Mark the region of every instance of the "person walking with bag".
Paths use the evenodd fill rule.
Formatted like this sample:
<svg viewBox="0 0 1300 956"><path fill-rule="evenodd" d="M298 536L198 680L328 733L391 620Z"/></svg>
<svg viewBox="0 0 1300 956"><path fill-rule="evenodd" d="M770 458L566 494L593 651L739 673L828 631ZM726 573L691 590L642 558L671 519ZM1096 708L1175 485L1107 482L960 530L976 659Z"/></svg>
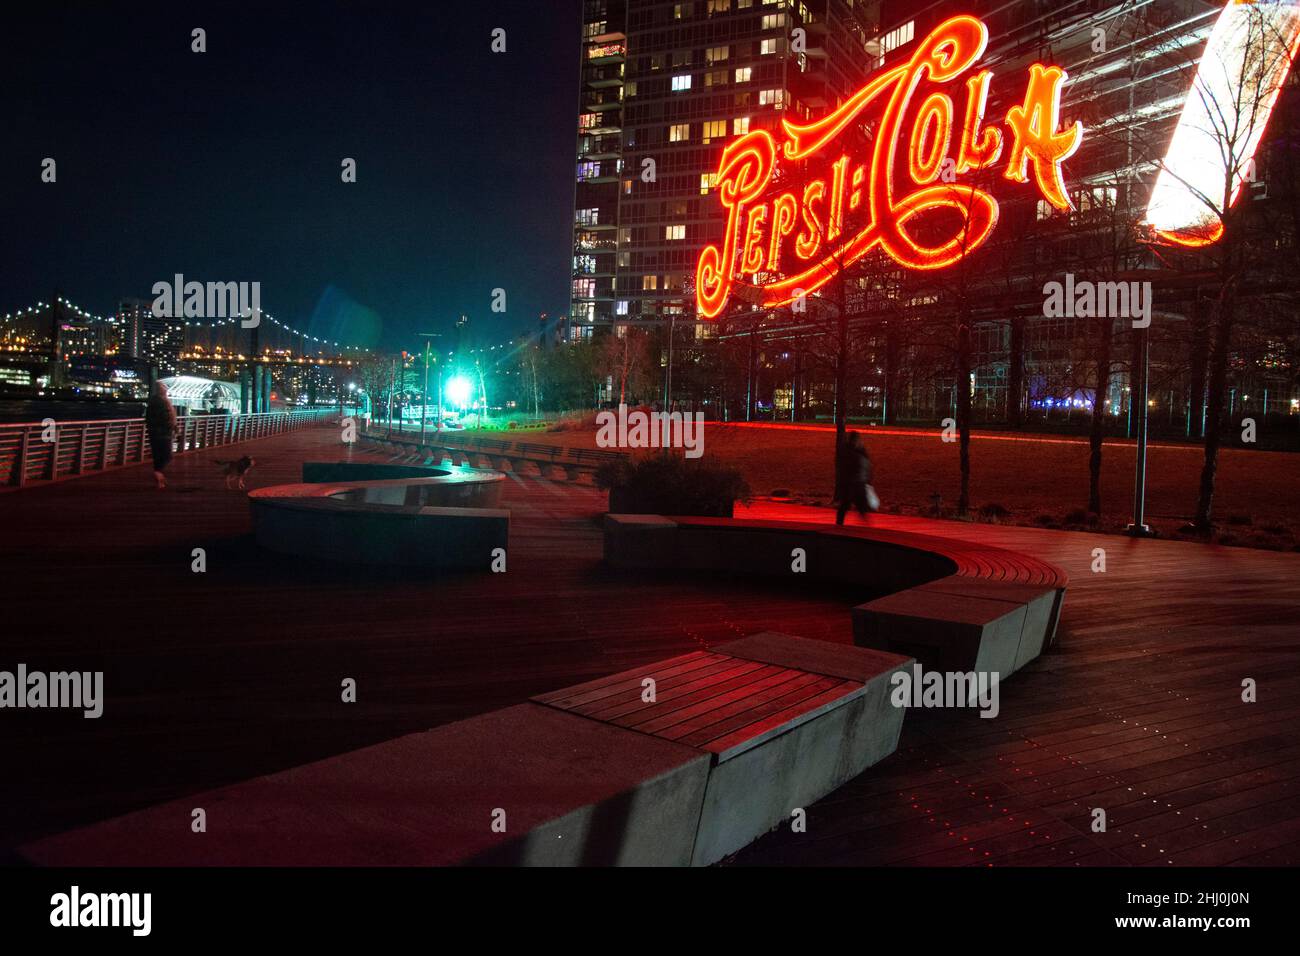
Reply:
<svg viewBox="0 0 1300 956"><path fill-rule="evenodd" d="M836 499L838 503L836 525L843 525L848 510L851 506L865 519L867 513L877 511L880 503L875 491L870 483L873 475L873 465L859 432L849 432L837 453L836 468Z"/></svg>

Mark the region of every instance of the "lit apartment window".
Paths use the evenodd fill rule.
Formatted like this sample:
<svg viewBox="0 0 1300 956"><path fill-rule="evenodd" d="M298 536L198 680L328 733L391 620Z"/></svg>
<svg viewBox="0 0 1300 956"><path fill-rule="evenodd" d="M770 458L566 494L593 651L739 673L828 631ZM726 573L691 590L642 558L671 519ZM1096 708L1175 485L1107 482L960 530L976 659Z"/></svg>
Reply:
<svg viewBox="0 0 1300 956"><path fill-rule="evenodd" d="M635 96L637 92L637 85L635 81L628 81L624 87L624 97L630 97Z"/></svg>
<svg viewBox="0 0 1300 956"><path fill-rule="evenodd" d="M579 129L591 128L598 125L598 117L596 113L586 113L580 114L579 121Z"/></svg>
<svg viewBox="0 0 1300 956"><path fill-rule="evenodd" d="M731 0L707 0L707 12L710 16L716 13L721 13L729 11L731 6Z"/></svg>
<svg viewBox="0 0 1300 956"><path fill-rule="evenodd" d="M752 75L752 67L744 67L735 69L735 82L737 83L750 82Z"/></svg>
<svg viewBox="0 0 1300 956"><path fill-rule="evenodd" d="M708 144L714 139L726 136L726 120L716 120L714 121L706 121L703 125L703 136L702 140L704 144Z"/></svg>
<svg viewBox="0 0 1300 956"><path fill-rule="evenodd" d="M681 240L685 238L685 228L684 224L669 225L665 227L665 240Z"/></svg>
<svg viewBox="0 0 1300 956"><path fill-rule="evenodd" d="M678 3L674 5L674 19L679 20L689 18L692 14L692 8L693 4L690 2Z"/></svg>
<svg viewBox="0 0 1300 956"><path fill-rule="evenodd" d="M622 181L623 195L631 195L633 186L633 179L625 179Z"/></svg>
<svg viewBox="0 0 1300 956"><path fill-rule="evenodd" d="M910 21L905 24L889 32L879 41L880 51L882 55L895 49L914 39L915 21Z"/></svg>
<svg viewBox="0 0 1300 956"><path fill-rule="evenodd" d="M782 109L784 102L784 91L779 89L761 90L759 96L759 104L764 106L769 105L774 105L778 109Z"/></svg>
<svg viewBox="0 0 1300 956"><path fill-rule="evenodd" d="M578 164L578 173L577 177L578 181L586 181L598 177L600 173L600 162L589 161Z"/></svg>
<svg viewBox="0 0 1300 956"><path fill-rule="evenodd" d="M657 276L652 275L648 275L642 277L642 290L657 290L658 286Z"/></svg>
<svg viewBox="0 0 1300 956"><path fill-rule="evenodd" d="M598 225L598 208L585 208L576 210L575 220L578 224L587 225Z"/></svg>
<svg viewBox="0 0 1300 956"><path fill-rule="evenodd" d="M692 78L690 74L683 74L672 77L672 90L675 92L690 90Z"/></svg>
<svg viewBox="0 0 1300 956"><path fill-rule="evenodd" d="M767 55L775 54L777 51L777 40L774 38L760 40L760 55Z"/></svg>
<svg viewBox="0 0 1300 956"><path fill-rule="evenodd" d="M573 296L576 298L592 298L595 294L595 279L579 279L573 281Z"/></svg>
<svg viewBox="0 0 1300 956"><path fill-rule="evenodd" d="M740 135L749 133L750 123L750 117L741 117L733 119L733 135Z"/></svg>
<svg viewBox="0 0 1300 956"><path fill-rule="evenodd" d="M669 142L677 142L689 139L689 124L676 124L669 127Z"/></svg>
<svg viewBox="0 0 1300 956"><path fill-rule="evenodd" d="M707 87L720 86L728 84L729 71L725 70L712 71L705 74L705 82Z"/></svg>
<svg viewBox="0 0 1300 956"><path fill-rule="evenodd" d="M629 304L627 300L616 301L615 314L620 315L628 315L628 306Z"/></svg>
<svg viewBox="0 0 1300 956"><path fill-rule="evenodd" d="M761 28L764 31L783 28L785 18L785 14L767 14L762 17Z"/></svg>
<svg viewBox="0 0 1300 956"><path fill-rule="evenodd" d="M712 65L727 60L729 56L729 47L725 45L708 48L706 52L706 63Z"/></svg>
<svg viewBox="0 0 1300 956"><path fill-rule="evenodd" d="M701 174L700 181L700 195L706 195L710 189L716 186L718 174L714 172Z"/></svg>

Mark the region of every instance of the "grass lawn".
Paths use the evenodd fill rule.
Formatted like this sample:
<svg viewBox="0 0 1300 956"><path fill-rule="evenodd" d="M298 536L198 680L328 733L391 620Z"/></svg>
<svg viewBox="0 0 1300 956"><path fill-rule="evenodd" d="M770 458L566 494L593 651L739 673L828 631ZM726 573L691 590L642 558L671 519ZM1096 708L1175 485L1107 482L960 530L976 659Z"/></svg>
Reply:
<svg viewBox="0 0 1300 956"><path fill-rule="evenodd" d="M997 520L1018 524L1064 527L1084 526L1088 487L1088 444L1074 437L976 432L971 441L973 507L998 506L1010 514ZM1300 547L1300 454L1225 448L1220 453L1214 512L1220 543L1293 550ZM833 431L817 426L706 424L704 455L739 467L757 496L787 497L806 503L829 503L833 485ZM958 444L943 442L937 431L863 427L862 431L875 466L875 485L887 512L933 514L933 495L941 495L940 514L951 514L959 490ZM1159 443L1149 447L1147 474L1147 520L1161 535L1172 536L1194 513L1203 453L1201 446ZM1134 443L1117 439L1103 446L1101 531L1120 531L1131 518L1135 452ZM527 433L526 440L595 448L595 428L580 427L557 431Z"/></svg>

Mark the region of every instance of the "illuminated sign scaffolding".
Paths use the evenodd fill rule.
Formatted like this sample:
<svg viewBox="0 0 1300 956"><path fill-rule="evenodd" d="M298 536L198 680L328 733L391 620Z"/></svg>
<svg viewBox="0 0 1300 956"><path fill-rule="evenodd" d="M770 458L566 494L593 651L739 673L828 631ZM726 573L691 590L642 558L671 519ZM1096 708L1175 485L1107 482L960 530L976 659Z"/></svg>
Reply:
<svg viewBox="0 0 1300 956"><path fill-rule="evenodd" d="M728 216L722 244L706 246L699 259L696 277L697 313L703 318L721 315L737 281L748 275L761 307L776 308L819 289L843 269L878 247L903 267L941 270L983 245L998 222L998 203L988 191L955 181L958 176L996 164L1004 153L1003 131L983 119L992 72L984 70L965 78L961 127L956 128L956 106L944 86L956 86L988 46L987 27L975 17L959 16L945 21L921 41L912 59L877 76L828 116L804 126L784 120L782 142L767 130L755 130L733 141L723 151L716 178L720 200ZM1060 93L1067 74L1057 66L1032 65L1023 102L1009 109L1004 119L1011 135L1004 178L1025 184L1032 178L1042 197L1060 210L1073 208L1064 188L1061 165L1078 147L1083 133L1080 123L1059 130ZM832 147L838 137L874 105L882 110L865 157ZM956 213L952 234L935 244L925 244L913 234L916 218L942 209ZM797 188L785 190L777 175L779 159L787 163L826 163L823 174L802 177ZM927 91L908 128L904 120L923 83ZM909 133L904 171L894 168L904 132ZM851 225L851 215L866 204L866 226ZM779 278L759 284L757 273L776 274ZM956 142L956 160L948 159Z"/></svg>
<svg viewBox="0 0 1300 956"><path fill-rule="evenodd" d="M1150 198L1145 221L1157 240L1193 248L1216 242L1224 232L1220 211L1227 190L1229 207L1235 203L1245 183L1252 178L1254 155L1300 44L1300 2L1296 0L1268 0L1264 2L1234 2L1225 5L1213 28Z"/></svg>

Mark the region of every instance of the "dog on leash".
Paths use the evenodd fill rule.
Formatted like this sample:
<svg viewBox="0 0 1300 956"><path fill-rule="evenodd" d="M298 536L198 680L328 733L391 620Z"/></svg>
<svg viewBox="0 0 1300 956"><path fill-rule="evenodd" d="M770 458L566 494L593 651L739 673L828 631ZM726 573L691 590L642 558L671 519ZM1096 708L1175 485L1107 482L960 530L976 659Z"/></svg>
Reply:
<svg viewBox="0 0 1300 956"><path fill-rule="evenodd" d="M245 478L256 463L255 459L246 455L236 460L224 461L218 460L214 462L221 467L225 480L225 484L228 489L232 488L232 483L237 483L237 487L241 490L245 489Z"/></svg>

